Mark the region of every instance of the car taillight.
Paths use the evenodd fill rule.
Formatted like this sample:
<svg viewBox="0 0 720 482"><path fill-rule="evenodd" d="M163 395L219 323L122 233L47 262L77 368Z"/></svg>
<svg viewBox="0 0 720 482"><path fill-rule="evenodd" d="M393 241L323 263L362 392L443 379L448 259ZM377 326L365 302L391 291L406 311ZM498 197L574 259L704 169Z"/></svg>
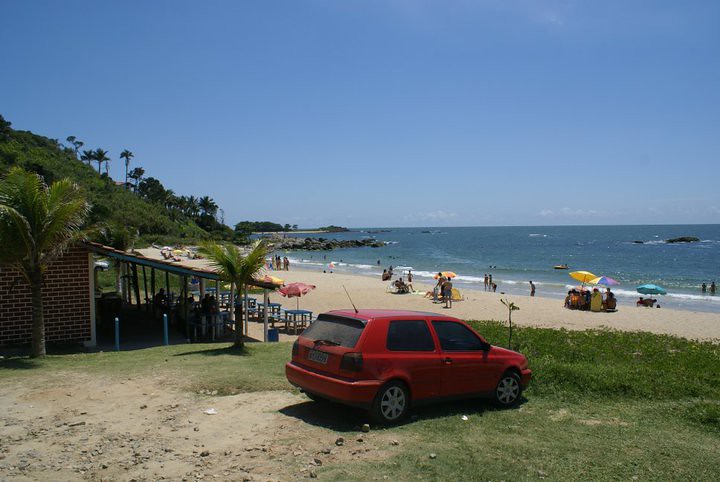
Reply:
<svg viewBox="0 0 720 482"><path fill-rule="evenodd" d="M341 369L349 371L361 371L363 367L363 358L361 353L346 353L342 358L340 366Z"/></svg>
<svg viewBox="0 0 720 482"><path fill-rule="evenodd" d="M299 344L297 339L293 344L292 349L292 356L295 357L299 355Z"/></svg>

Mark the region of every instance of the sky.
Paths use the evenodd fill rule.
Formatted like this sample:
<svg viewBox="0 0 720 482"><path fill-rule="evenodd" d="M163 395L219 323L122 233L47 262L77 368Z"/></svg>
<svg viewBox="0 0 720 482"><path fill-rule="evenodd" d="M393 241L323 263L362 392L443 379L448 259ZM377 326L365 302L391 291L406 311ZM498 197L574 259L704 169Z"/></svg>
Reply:
<svg viewBox="0 0 720 482"><path fill-rule="evenodd" d="M720 1L608 0L340 0L78 1L0 0L0 112L14 127L61 139L74 135L89 147L110 150L112 176L122 180L124 167L118 156L124 148L135 153L134 163L178 194L214 197L230 225L242 220L266 220L309 227L331 224L347 226L426 226L720 223Z"/></svg>

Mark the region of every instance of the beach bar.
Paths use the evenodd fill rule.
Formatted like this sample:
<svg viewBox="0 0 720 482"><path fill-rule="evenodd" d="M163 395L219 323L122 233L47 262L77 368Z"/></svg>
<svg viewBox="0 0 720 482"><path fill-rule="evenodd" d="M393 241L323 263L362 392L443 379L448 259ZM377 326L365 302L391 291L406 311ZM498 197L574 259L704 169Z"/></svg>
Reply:
<svg viewBox="0 0 720 482"><path fill-rule="evenodd" d="M207 290L220 295L220 279L216 272L208 267L190 266L171 261L150 258L137 253L120 250L96 243L78 243L51 264L43 287L46 339L47 344L81 344L87 347L98 346L98 333L102 323L106 329L115 317L151 320L158 314L154 296L162 289L169 295L171 291L170 274L182 281L176 298L187 300L191 293L190 280L194 278L197 282L201 299ZM31 307L29 286L18 272L7 267L0 267L0 295L3 301L0 305L0 350L29 345L32 334ZM98 257L109 258L120 272L120 288L117 293L100 293L98 289ZM238 326L247 334L247 326L235 323L233 309L236 287L232 285L228 297L228 321L231 326ZM189 308L184 304L185 314L176 326L183 332L182 340L190 339ZM251 286L263 289L266 303L270 291L277 289L276 285L257 280ZM265 319L264 340L267 341L268 320ZM116 309L107 309L114 300Z"/></svg>

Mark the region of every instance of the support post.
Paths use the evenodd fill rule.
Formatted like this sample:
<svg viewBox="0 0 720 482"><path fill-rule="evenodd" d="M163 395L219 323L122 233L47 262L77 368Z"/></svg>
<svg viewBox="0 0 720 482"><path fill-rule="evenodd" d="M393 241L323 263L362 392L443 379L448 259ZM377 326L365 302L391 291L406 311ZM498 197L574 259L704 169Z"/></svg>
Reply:
<svg viewBox="0 0 720 482"><path fill-rule="evenodd" d="M268 316L269 306L268 308L269 298L269 293L267 287L263 290L264 292L264 304L265 308L264 313L264 342L268 342L268 323L269 321Z"/></svg>
<svg viewBox="0 0 720 482"><path fill-rule="evenodd" d="M142 306L140 296L139 277L138 279L137 264L133 262L131 265L133 285L134 285L134 291L137 303L137 310L141 312Z"/></svg>
<svg viewBox="0 0 720 482"><path fill-rule="evenodd" d="M154 318L155 310L155 295L156 291L155 280L155 269L151 267L151 297L150 295L151 301L153 314L153 318Z"/></svg>
<svg viewBox="0 0 720 482"><path fill-rule="evenodd" d="M231 282L230 286L229 305L229 319L231 322L235 322L234 309L235 302L234 297L235 288L235 284ZM240 298L241 294L240 295L240 290L238 290L238 298Z"/></svg>
<svg viewBox="0 0 720 482"><path fill-rule="evenodd" d="M146 269L145 265L142 266L143 282L144 291L145 305L146 311L149 310L148 293L148 287Z"/></svg>
<svg viewBox="0 0 720 482"><path fill-rule="evenodd" d="M115 351L120 351L120 325L119 318L115 317L114 321L115 341Z"/></svg>
<svg viewBox="0 0 720 482"><path fill-rule="evenodd" d="M167 313L163 314L163 341L165 346L169 345L168 326L168 318Z"/></svg>

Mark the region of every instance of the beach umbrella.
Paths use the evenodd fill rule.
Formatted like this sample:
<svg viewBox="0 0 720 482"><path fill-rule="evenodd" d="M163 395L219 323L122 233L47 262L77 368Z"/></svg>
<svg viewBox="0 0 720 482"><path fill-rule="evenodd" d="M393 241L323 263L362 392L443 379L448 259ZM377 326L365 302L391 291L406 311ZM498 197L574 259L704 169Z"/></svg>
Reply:
<svg viewBox="0 0 720 482"><path fill-rule="evenodd" d="M612 278L604 276L601 276L588 281L588 284L597 285L611 286L620 284L619 282Z"/></svg>
<svg viewBox="0 0 720 482"><path fill-rule="evenodd" d="M278 285L282 285L284 282L284 280L274 276L266 275L262 278L262 281L268 283Z"/></svg>
<svg viewBox="0 0 720 482"><path fill-rule="evenodd" d="M587 271L575 271L569 273L569 276L576 280L581 282L583 285L598 277L596 275Z"/></svg>
<svg viewBox="0 0 720 482"><path fill-rule="evenodd" d="M636 289L639 293L647 295L663 295L668 294L666 290L660 286L653 284L645 284L637 287Z"/></svg>
<svg viewBox="0 0 720 482"><path fill-rule="evenodd" d="M438 279L441 276L443 276L447 278L454 278L457 276L456 273L449 271L444 271L434 275L434 279Z"/></svg>
<svg viewBox="0 0 720 482"><path fill-rule="evenodd" d="M311 291L316 288L316 286L300 282L295 282L284 286L279 289L279 292L284 296L289 297L297 297L297 309L299 309L299 298L307 294Z"/></svg>

